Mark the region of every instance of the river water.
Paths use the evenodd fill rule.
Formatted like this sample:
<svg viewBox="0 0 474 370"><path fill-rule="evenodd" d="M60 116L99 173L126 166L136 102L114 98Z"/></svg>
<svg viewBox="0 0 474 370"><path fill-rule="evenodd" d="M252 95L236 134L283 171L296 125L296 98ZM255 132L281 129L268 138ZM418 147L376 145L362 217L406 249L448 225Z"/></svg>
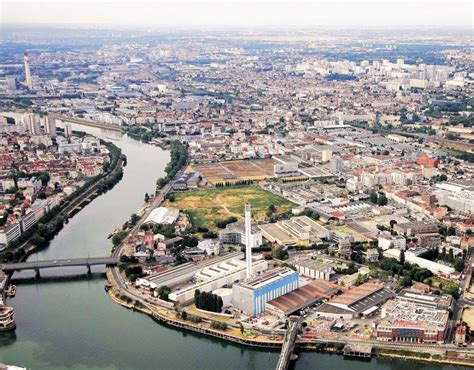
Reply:
<svg viewBox="0 0 474 370"><path fill-rule="evenodd" d="M86 277L84 268L69 268L42 271L42 278L37 282L30 271L13 275L18 294L7 303L15 308L17 327L16 332L0 333L0 363L22 366L34 369L54 370L65 369L85 370L94 369L170 369L183 370L206 369L215 370L248 369L274 369L279 353L246 349L202 336L169 328L157 323L147 316L128 310L114 303L105 292L103 268L95 268L92 277ZM123 150L129 160L122 181L110 191L96 199L75 215L45 250L30 256L29 260L109 255L112 243L106 237L116 227L122 224L134 212L142 206L145 192L153 193L155 180L164 174L164 169L169 159L169 153L156 147L140 143L118 133L74 125L74 129L86 131L113 142ZM303 353L294 369L345 369L350 366L351 370L374 369L390 370L431 369L450 369L455 367L438 367L404 362L374 359L370 362L346 360L339 356L313 353ZM57 275L70 275L64 278Z"/></svg>

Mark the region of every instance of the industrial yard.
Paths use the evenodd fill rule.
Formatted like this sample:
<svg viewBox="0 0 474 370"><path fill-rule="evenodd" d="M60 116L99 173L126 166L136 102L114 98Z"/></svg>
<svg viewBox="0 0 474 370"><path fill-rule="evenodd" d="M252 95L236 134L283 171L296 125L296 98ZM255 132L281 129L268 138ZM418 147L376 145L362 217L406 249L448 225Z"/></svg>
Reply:
<svg viewBox="0 0 474 370"><path fill-rule="evenodd" d="M256 159L252 160L242 160L190 165L185 172L189 172L193 171L201 173L204 179L214 185L218 183L227 182L234 183L240 181L250 180L255 181L262 180L268 178L272 178L274 174L274 162L270 159Z"/></svg>

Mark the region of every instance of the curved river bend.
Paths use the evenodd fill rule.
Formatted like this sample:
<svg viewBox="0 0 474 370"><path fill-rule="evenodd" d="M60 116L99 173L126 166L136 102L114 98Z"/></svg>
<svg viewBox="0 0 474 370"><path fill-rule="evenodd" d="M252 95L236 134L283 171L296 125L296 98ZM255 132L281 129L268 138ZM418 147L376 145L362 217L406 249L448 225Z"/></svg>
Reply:
<svg viewBox="0 0 474 370"><path fill-rule="evenodd" d="M31 272L14 275L17 286L17 296L8 302L16 309L17 332L0 333L0 363L23 366L33 369L55 370L64 369L88 370L93 369L163 369L190 370L198 369L225 370L240 369L271 370L276 366L278 353L246 349L205 337L164 327L146 316L126 309L113 302L104 290L103 270L96 268L92 278L84 276L85 268L43 271L41 280L35 281ZM92 128L72 127L112 141L120 147L129 160L122 181L107 193L97 198L72 218L51 243L48 249L30 256L30 260L110 255L111 243L106 237L114 228L122 224L134 212L142 206L145 192L153 192L156 179L164 174L164 169L169 159L169 154L159 148L141 143L120 134ZM296 369L345 369L350 366L351 370L384 369L391 370L432 369L436 366L376 359L366 362L346 360L338 356L313 353L303 353L296 365ZM66 278L54 276L63 273L83 275Z"/></svg>

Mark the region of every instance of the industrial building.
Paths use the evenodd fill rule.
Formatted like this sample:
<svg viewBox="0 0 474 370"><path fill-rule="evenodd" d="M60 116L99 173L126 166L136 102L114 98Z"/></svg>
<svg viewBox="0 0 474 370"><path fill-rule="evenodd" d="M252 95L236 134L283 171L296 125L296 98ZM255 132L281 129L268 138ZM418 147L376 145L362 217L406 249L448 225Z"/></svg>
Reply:
<svg viewBox="0 0 474 370"><path fill-rule="evenodd" d="M166 224L170 225L176 222L179 216L179 210L174 208L158 207L151 212L145 220L144 223L146 225L161 225Z"/></svg>
<svg viewBox="0 0 474 370"><path fill-rule="evenodd" d="M305 308L313 304L320 302L325 299L328 299L340 291L340 287L338 285L330 283L321 279L317 279L307 284L285 294L266 303L266 311L275 315L283 319L297 311Z"/></svg>
<svg viewBox="0 0 474 370"><path fill-rule="evenodd" d="M299 277L298 273L289 268L276 268L255 277L251 277L233 286L233 306L248 315L253 316L257 315L265 311L267 302L272 300L289 292L295 290L299 287Z"/></svg>
<svg viewBox="0 0 474 370"><path fill-rule="evenodd" d="M404 234L408 236L414 236L415 234L426 233L434 233L438 232L438 227L435 222L421 221L417 221L415 222L411 222L395 224L393 229L399 233Z"/></svg>
<svg viewBox="0 0 474 370"><path fill-rule="evenodd" d="M381 232L378 238L378 247L384 250L392 249L393 248L406 250L406 238L400 235L391 235L390 232Z"/></svg>
<svg viewBox="0 0 474 370"><path fill-rule="evenodd" d="M387 289L382 284L367 282L352 289L347 290L340 295L328 301L317 308L316 313L318 316L338 319L351 319L357 316L368 316L380 308L378 307L390 298L394 296L393 292Z"/></svg>
<svg viewBox="0 0 474 370"><path fill-rule="evenodd" d="M286 246L295 245L308 245L321 239L331 239L331 232L323 226L314 221L310 218L306 216L297 216L290 219L268 224L258 225L264 238L273 243Z"/></svg>
<svg viewBox="0 0 474 370"><path fill-rule="evenodd" d="M246 262L238 259L235 259L223 262L220 264L206 267L194 275L194 279L198 282L187 287L182 288L169 294L170 301L180 304L184 304L191 301L194 297L194 291L199 290L202 292L210 292L223 287L232 285L239 281L243 280L246 276ZM253 262L252 267L252 273L258 276L268 269L268 263L264 260Z"/></svg>
<svg viewBox="0 0 474 370"><path fill-rule="evenodd" d="M235 245L246 244L245 239L245 227L243 223L234 223L228 224L224 230L219 231L219 239L222 244L230 244ZM251 240L252 248L259 248L262 244L262 235L259 229L255 226L251 226Z"/></svg>
<svg viewBox="0 0 474 370"><path fill-rule="evenodd" d="M397 299L401 302L409 302L424 306L438 309L443 310L447 310L451 308L453 304L454 300L452 296L444 294L442 295L437 295L426 293L422 293L414 291L411 289L404 289L397 295Z"/></svg>
<svg viewBox="0 0 474 370"><path fill-rule="evenodd" d="M381 341L404 342L427 343L443 343L446 328L449 318L449 314L447 310L442 310L417 303L408 301L401 299L396 299L388 302L383 306L381 315L382 321L378 324L376 333L377 339Z"/></svg>
<svg viewBox="0 0 474 370"><path fill-rule="evenodd" d="M335 272L331 265L324 261L320 259L303 259L298 261L294 263L296 270L302 275L307 276L313 278L321 279L329 281Z"/></svg>

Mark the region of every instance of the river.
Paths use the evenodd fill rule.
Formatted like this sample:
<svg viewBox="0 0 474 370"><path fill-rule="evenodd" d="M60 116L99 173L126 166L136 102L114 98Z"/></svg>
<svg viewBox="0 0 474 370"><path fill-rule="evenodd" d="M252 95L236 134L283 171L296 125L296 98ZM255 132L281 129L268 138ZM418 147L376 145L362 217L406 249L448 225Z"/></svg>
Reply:
<svg viewBox="0 0 474 370"><path fill-rule="evenodd" d="M246 349L205 337L169 328L155 322L149 317L126 309L113 302L105 292L103 268L95 268L92 277L85 276L85 267L42 271L42 278L37 282L31 272L15 273L14 278L18 294L7 303L15 308L17 327L16 332L0 333L0 362L35 369L53 370L66 369L84 370L95 369L150 369L175 370L208 369L212 370L251 369L259 370L274 369L279 353ZM142 206L145 192L153 193L155 180L164 174L164 169L169 159L169 153L153 146L140 143L118 133L91 128L73 126L73 128L86 131L113 142L122 149L128 160L122 181L110 191L97 198L72 218L45 250L30 256L29 260L93 256L108 256L112 243L106 237L114 228L120 225L134 212ZM294 369L344 369L349 366L354 370L379 369L395 370L426 369L450 369L455 367L443 367L377 359L373 359L369 362L346 360L339 356L313 353L303 353ZM71 276L60 278L65 273Z"/></svg>

